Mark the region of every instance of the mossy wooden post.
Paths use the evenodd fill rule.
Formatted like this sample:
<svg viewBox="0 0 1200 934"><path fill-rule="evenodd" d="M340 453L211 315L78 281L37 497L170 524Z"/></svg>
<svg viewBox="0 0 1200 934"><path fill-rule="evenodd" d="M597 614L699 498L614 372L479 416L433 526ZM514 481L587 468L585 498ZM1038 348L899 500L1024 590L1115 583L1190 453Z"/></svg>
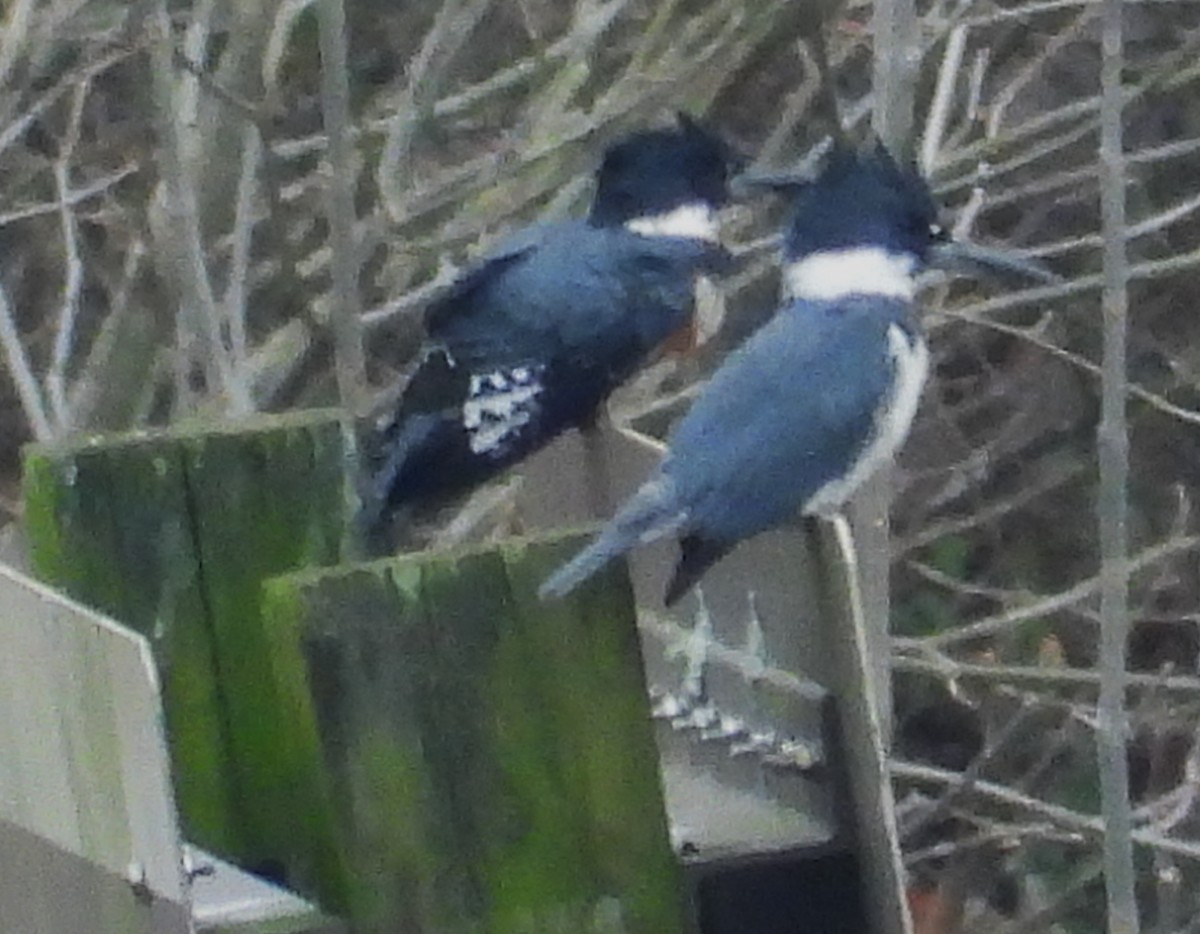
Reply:
<svg viewBox="0 0 1200 934"><path fill-rule="evenodd" d="M162 675L176 793L186 834L194 842L249 866L284 864L296 832L290 802L291 776L281 771L273 748L288 728L290 715L277 704L259 621L260 582L267 576L303 566L336 562L344 524L341 432L334 413L317 412L261 419L230 428L134 434L55 446L30 446L25 453L26 519L36 575L148 636ZM317 867L300 867L301 875L317 873Z"/></svg>
<svg viewBox="0 0 1200 934"><path fill-rule="evenodd" d="M319 762L351 881L351 917L356 930L431 932L619 932L667 934L682 931L680 873L670 849L630 587L622 571L610 571L567 600L542 604L536 586L584 540L575 536L454 554L420 554L384 562L278 577L265 587L264 612L273 641L279 692L293 717L293 761Z"/></svg>

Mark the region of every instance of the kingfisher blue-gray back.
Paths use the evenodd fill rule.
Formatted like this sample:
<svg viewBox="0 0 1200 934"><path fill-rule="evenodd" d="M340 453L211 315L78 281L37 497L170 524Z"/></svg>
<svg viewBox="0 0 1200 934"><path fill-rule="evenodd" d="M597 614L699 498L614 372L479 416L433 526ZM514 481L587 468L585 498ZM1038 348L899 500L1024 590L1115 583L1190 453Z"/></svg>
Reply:
<svg viewBox="0 0 1200 934"><path fill-rule="evenodd" d="M724 141L682 114L677 128L639 132L607 149L598 171L591 209L586 220L534 226L519 233L465 273L425 313L427 337L421 361L403 393L395 413L367 445L359 527L369 553L392 548L391 531L398 513L442 504L503 472L567 429L588 425L611 391L635 373L667 338L691 322L697 279L726 269L730 258L719 242L717 214L728 199L728 181L738 161Z"/></svg>
<svg viewBox="0 0 1200 934"><path fill-rule="evenodd" d="M899 166L881 146L866 152L837 148L816 180L797 186L792 218L783 236L783 303L770 320L728 357L669 438L668 451L659 468L588 547L543 584L542 596L561 596L633 546L673 532L679 536L680 558L665 598L670 605L739 542L797 516L835 513L872 473L895 455L908 434L926 379L929 354L914 317L915 278L941 234L932 197L922 177Z"/></svg>

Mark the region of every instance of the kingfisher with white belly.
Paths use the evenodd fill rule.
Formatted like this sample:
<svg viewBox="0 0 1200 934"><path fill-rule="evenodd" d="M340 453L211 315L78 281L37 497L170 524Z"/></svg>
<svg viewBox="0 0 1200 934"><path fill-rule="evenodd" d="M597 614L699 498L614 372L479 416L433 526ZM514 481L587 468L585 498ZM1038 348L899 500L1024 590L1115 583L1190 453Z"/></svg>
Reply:
<svg viewBox="0 0 1200 934"><path fill-rule="evenodd" d="M783 303L770 320L726 360L670 437L668 453L658 469L589 546L543 584L542 596L560 596L635 545L673 532L679 537L680 558L664 599L674 603L739 542L800 515L826 515L836 512L872 473L895 455L909 432L927 377L929 354L915 317L916 277L942 236L932 195L921 176L897 164L881 145L864 153L839 147L815 180L797 187L793 217L783 239Z"/></svg>
<svg viewBox="0 0 1200 934"><path fill-rule="evenodd" d="M640 132L609 148L601 162L591 210L586 220L536 226L521 232L465 274L426 313L427 342L422 361L405 390L395 414L367 447L368 478L363 486L359 525L371 552L388 550L394 516L410 507L437 505L498 475L567 429L589 425L610 392L635 373L671 336L692 322L697 280L725 270L730 256L719 243L717 215L728 198L728 180L738 166L733 150L694 121L681 114L677 128Z"/></svg>

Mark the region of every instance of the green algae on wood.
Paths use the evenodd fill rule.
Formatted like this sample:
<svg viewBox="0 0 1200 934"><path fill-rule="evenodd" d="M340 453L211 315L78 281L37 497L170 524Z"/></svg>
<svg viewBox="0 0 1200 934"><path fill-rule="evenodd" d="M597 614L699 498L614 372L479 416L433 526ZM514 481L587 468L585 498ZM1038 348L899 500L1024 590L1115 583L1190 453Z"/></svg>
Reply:
<svg viewBox="0 0 1200 934"><path fill-rule="evenodd" d="M206 617L194 544L187 528L182 458L167 439L155 438L117 446L89 445L57 450L27 448L25 456L25 494L27 525L34 572L42 579L149 637L161 674L177 801L189 836L201 846L227 853L240 849L239 824L230 785L227 734L213 674L214 647Z"/></svg>
<svg viewBox="0 0 1200 934"><path fill-rule="evenodd" d="M298 430L291 425L244 434L214 434L182 442L192 524L215 655L216 672L226 718L230 760L245 844L239 856L252 864L267 860L285 863L294 815L287 803L292 776L273 767L273 747L289 727L290 718L275 696L270 657L259 614L262 581L273 574L317 564L330 564L337 560L342 526L342 480L338 425L325 421Z"/></svg>
<svg viewBox="0 0 1200 934"><path fill-rule="evenodd" d="M582 542L575 536L446 554L420 554L351 568L291 575L268 583L264 610L278 639L293 631L305 672L280 670L281 694L309 696L329 799L351 886L351 919L362 930L465 931L670 932L682 930L681 877L669 844L629 586L624 574L614 569L565 602L540 603L536 585Z"/></svg>
<svg viewBox="0 0 1200 934"><path fill-rule="evenodd" d="M333 412L316 412L255 419L239 425L128 434L55 445L31 445L24 451L26 515L35 572L44 580L145 634L150 639L161 674L178 802L184 827L191 841L246 865L287 862L284 848L291 840L293 815L285 808L290 777L270 769L277 759L271 748L286 729L288 715L273 699L271 669L259 618L260 581L271 574L336 561L344 523L341 429Z"/></svg>

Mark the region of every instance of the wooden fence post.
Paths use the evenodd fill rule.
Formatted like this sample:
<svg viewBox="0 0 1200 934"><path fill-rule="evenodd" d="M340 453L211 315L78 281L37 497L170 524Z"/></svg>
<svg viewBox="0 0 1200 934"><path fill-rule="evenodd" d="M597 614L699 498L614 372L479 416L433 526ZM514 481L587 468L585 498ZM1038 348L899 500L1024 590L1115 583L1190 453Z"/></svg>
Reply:
<svg viewBox="0 0 1200 934"><path fill-rule="evenodd" d="M357 930L462 932L681 932L681 875L669 845L631 592L623 570L613 569L564 602L540 603L535 589L553 567L582 543L580 535L535 542L513 541L482 551L416 554L385 562L283 576L267 583L264 600L281 700L293 714L295 761L317 762L351 880L350 913Z"/></svg>

